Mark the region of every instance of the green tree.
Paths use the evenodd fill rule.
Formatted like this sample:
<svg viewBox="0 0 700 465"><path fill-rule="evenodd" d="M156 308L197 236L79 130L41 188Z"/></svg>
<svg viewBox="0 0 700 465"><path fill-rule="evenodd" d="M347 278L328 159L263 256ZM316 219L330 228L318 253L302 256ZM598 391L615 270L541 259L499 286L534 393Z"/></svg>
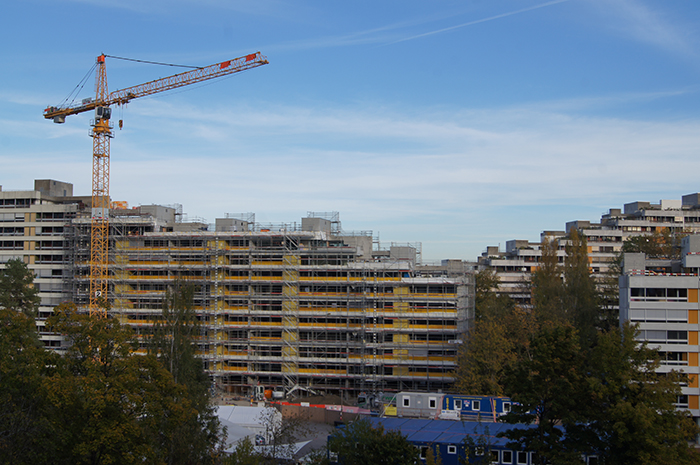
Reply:
<svg viewBox="0 0 700 465"><path fill-rule="evenodd" d="M486 464L491 462L491 452L493 444L493 437L490 432L489 424L484 424L483 430L480 423L479 427L475 426L472 434L465 436L462 442L465 448L465 456L459 459L460 465L481 464Z"/></svg>
<svg viewBox="0 0 700 465"><path fill-rule="evenodd" d="M506 295L499 294L500 280L494 271L490 269L484 269L475 272L475 320L480 320L487 317L497 317L512 310L515 304L511 298Z"/></svg>
<svg viewBox="0 0 700 465"><path fill-rule="evenodd" d="M677 410L674 405L680 393L680 384L687 381L687 377L679 373L659 374L656 370L659 365L659 353L636 341L636 327L626 324L620 329L614 329L600 336L596 347L592 350L589 362L589 375L587 381L590 391L590 408L587 413L588 423L592 430L591 438L595 438L592 445L605 459L605 463L610 465L657 464L700 464L700 456L688 445L698 432L697 426L687 412Z"/></svg>
<svg viewBox="0 0 700 465"><path fill-rule="evenodd" d="M38 295L38 290L33 286L34 275L20 259L12 259L7 262L4 269L0 269L0 308L4 308L22 312L29 316L35 316L37 310L40 303L40 298Z"/></svg>
<svg viewBox="0 0 700 465"><path fill-rule="evenodd" d="M400 432L392 430L385 431L381 424L374 428L367 419L359 419L335 430L329 439L328 446L330 451L338 454L339 460L345 465L414 465L420 462L418 450Z"/></svg>
<svg viewBox="0 0 700 465"><path fill-rule="evenodd" d="M504 436L513 441L520 448L536 452L540 463L577 463L581 454L571 444L576 438L564 434L566 427L586 420L580 414L579 404L585 399L583 362L585 357L581 351L576 330L569 325L543 329L532 338L529 355L510 368L505 375L506 394L510 396L514 402L512 411L504 419L510 423L536 424L531 428L515 428L507 431Z"/></svg>
<svg viewBox="0 0 700 465"><path fill-rule="evenodd" d="M517 357L515 340L508 333L506 325L501 321L494 319L476 321L474 326L467 335L465 343L460 347L458 355L458 368L456 374L456 388L458 392L479 395L491 395L500 396L504 394L502 379L504 369L514 363Z"/></svg>
<svg viewBox="0 0 700 465"><path fill-rule="evenodd" d="M642 234L628 237L623 244L622 249L622 253L628 252L633 253L644 253L650 258L657 258L676 259L680 258L681 248L681 239L688 234L686 232L676 233L667 228L661 228L649 234Z"/></svg>
<svg viewBox="0 0 700 465"><path fill-rule="evenodd" d="M564 292L563 303L567 316L567 320L577 328L580 340L584 347L591 347L594 343L600 323L601 312L600 305L601 301L594 277L592 276L588 257L588 248L586 238L576 229L572 229L569 235L569 239L566 249L566 255L563 273L564 279Z"/></svg>
<svg viewBox="0 0 700 465"><path fill-rule="evenodd" d="M88 464L137 463L207 463L218 444L213 440L208 451L196 451L201 455L173 458L171 450L182 424L192 425L199 414L188 398L186 387L176 384L171 375L154 357L136 355L137 340L130 328L122 325L115 318L103 318L78 313L73 304L63 304L47 322L51 329L65 336L70 343L67 353L58 360L54 374L45 380L48 399L53 407L52 420L57 431L56 438L59 445L53 459L58 463Z"/></svg>
<svg viewBox="0 0 700 465"><path fill-rule="evenodd" d="M531 284L531 297L534 315L538 326L549 325L558 325L568 320L564 313L563 302L564 289L561 276L562 272L558 256L558 243L556 239L546 238L541 243L541 258L538 268L532 273Z"/></svg>
<svg viewBox="0 0 700 465"><path fill-rule="evenodd" d="M56 363L55 354L45 351L38 338L34 319L23 313L4 308L0 312L0 463L15 464L24 464L47 463L51 461L55 444L55 430L49 418L50 411L44 379L51 374L51 367Z"/></svg>
<svg viewBox="0 0 700 465"><path fill-rule="evenodd" d="M193 302L195 289L193 285L177 280L172 287L166 291L162 313L162 319L154 325L153 334L148 345L148 353L158 359L162 366L170 372L176 383L185 385L188 399L198 414L190 418L188 422L178 425L169 444L169 463L187 463L211 455L211 444L216 442L220 432L220 424L213 405L211 391L211 382L205 371L201 358L197 357L195 341L200 329Z"/></svg>
<svg viewBox="0 0 700 465"><path fill-rule="evenodd" d="M498 294L498 279L491 270L483 270L476 274L476 317L472 326L465 336L465 342L460 346L458 354L458 368L456 372L456 389L463 393L485 395L503 395L502 376L504 369L515 361L522 346L527 344L528 335L532 328L532 318L528 313L517 307L509 297Z"/></svg>
<svg viewBox="0 0 700 465"><path fill-rule="evenodd" d="M232 453L222 459L222 465L264 465L264 460L260 453L255 450L255 447L249 437L245 437L237 442L236 447Z"/></svg>

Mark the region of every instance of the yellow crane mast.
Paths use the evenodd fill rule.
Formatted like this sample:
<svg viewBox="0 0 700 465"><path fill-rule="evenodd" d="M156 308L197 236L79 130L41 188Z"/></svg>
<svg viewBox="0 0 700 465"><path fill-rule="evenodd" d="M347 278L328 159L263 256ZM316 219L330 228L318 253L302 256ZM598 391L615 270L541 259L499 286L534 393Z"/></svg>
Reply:
<svg viewBox="0 0 700 465"><path fill-rule="evenodd" d="M97 57L96 86L96 96L94 100L85 100L79 104L59 107L50 106L44 110L44 117L58 123L64 123L67 116L94 110L95 114L90 135L93 139L92 196L89 292L89 313L105 316L104 302L108 299L109 229L109 219L110 197L109 193L110 175L110 139L113 137L111 119L111 105L125 105L131 100L251 69L268 63L266 58L258 52L252 54L156 80L108 93L105 61L107 56L103 54Z"/></svg>

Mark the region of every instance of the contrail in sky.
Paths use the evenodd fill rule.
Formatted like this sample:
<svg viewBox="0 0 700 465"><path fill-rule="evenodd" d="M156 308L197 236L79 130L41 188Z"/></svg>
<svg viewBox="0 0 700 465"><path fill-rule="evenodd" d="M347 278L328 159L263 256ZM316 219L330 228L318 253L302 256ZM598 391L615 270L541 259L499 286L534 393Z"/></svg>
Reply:
<svg viewBox="0 0 700 465"><path fill-rule="evenodd" d="M549 2L501 14L453 26L409 37L390 42L390 44L402 42L449 31L452 30L493 20L502 18L533 10L565 2L570 0L555 0Z"/></svg>

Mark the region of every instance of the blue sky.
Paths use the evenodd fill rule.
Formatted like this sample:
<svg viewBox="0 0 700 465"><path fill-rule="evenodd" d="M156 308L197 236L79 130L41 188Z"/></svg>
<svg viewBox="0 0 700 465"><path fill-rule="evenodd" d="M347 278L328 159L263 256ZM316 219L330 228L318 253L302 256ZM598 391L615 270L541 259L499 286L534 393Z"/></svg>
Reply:
<svg viewBox="0 0 700 465"><path fill-rule="evenodd" d="M319 1L152 0L27 0L5 3L0 20L2 72L0 76L0 184L5 189L31 189L34 179L51 178L74 183L76 194L90 194L92 141L88 135L90 114L72 116L61 126L42 119L43 108L61 103L87 73L100 53L152 61L203 66L261 50L271 64L217 81L133 101L124 109L114 108L112 118L125 120L112 142L111 198L139 205L181 203L186 213L213 221L227 213L254 212L260 223L298 222L308 212L339 211L344 230L372 230L387 247L392 242L421 242L424 261L448 258L474 259L489 245L503 245L511 238L538 240L540 231L563 229L566 221L598 218L609 209L637 200L679 199L682 195L700 191L700 114L700 1L605 0ZM110 91L174 74L178 69L107 59ZM94 95L92 76L79 97Z"/></svg>

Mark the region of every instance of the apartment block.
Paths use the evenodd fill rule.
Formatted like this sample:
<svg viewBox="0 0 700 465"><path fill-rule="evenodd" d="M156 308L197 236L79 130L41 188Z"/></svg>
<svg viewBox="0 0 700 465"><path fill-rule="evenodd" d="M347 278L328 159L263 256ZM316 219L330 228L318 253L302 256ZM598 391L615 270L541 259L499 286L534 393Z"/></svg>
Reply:
<svg viewBox="0 0 700 465"><path fill-rule="evenodd" d="M698 299L700 292L700 235L690 235L683 239L682 259L678 260L664 259L649 259L643 254L624 254L623 273L620 279L620 320L639 324L639 339L648 342L649 346L658 350L661 356L660 372L678 370L689 374L689 383L682 387L682 393L677 404L679 408L688 409L696 419L700 419L700 406L699 361L700 347L698 339L699 324L698 313L700 309Z"/></svg>
<svg viewBox="0 0 700 465"><path fill-rule="evenodd" d="M165 292L177 279L194 285L196 292L194 305L201 323L198 350L219 390L245 396L255 384L304 393L336 394L349 399L363 392L435 391L448 389L454 380L457 349L473 315L473 275L470 266L459 260L446 260L440 265L421 265L419 244L392 244L384 249L369 231L343 232L337 213L311 213L299 223L257 224L253 214L228 215L211 226L202 220L184 221L181 207L150 205L128 209L124 203L113 203L110 215L110 296L112 314L145 336L160 317ZM42 302L40 324L60 301L70 300L87 307L89 287L90 198L73 197L71 184L38 180L33 191L0 191L0 266L11 258L21 258L35 272ZM43 332L42 337L50 347L61 344L59 337Z"/></svg>
<svg viewBox="0 0 700 465"><path fill-rule="evenodd" d="M623 209L611 209L596 223L586 220L569 221L563 230L543 231L540 236L540 241L517 240L507 241L504 252L498 247L487 247L486 251L478 258L479 269L490 269L495 271L500 281L500 292L508 295L521 304L529 306L530 298L528 287L532 273L538 268L541 257L541 247L544 240L554 240L557 245L559 261L563 264L568 235L574 228L586 237L591 271L597 277L602 278L608 273L611 264L622 250L622 245L629 237L650 234L663 231L693 233L700 232L700 193L683 195L681 200L662 200L657 204L639 201L625 204Z"/></svg>
<svg viewBox="0 0 700 465"><path fill-rule="evenodd" d="M73 188L71 184L52 180L37 180L33 190L19 191L3 191L0 186L0 268L11 259L21 259L35 275L34 286L38 289L41 302L38 313L37 324L46 347L60 347L61 342L60 337L47 333L44 329L44 321L53 312L53 307L70 298L71 278L65 265L70 259L66 237L66 225L72 221L83 204L83 198L73 196Z"/></svg>

